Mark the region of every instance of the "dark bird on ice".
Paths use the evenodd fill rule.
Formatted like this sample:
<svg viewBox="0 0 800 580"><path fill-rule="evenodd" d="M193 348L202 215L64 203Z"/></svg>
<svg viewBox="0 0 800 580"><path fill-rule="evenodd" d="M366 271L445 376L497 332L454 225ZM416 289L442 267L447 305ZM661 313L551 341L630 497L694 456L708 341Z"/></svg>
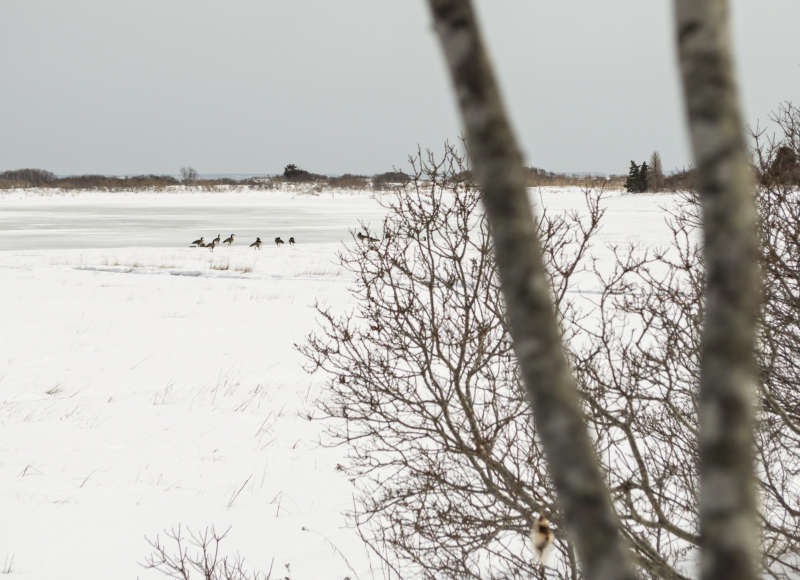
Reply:
<svg viewBox="0 0 800 580"><path fill-rule="evenodd" d="M295 239L293 236L289 238L288 243L291 245L295 245Z"/></svg>
<svg viewBox="0 0 800 580"><path fill-rule="evenodd" d="M223 244L230 246L234 241L235 235L232 233L230 236L223 241Z"/></svg>
<svg viewBox="0 0 800 580"><path fill-rule="evenodd" d="M219 244L221 241L221 234L218 234L217 237L212 240L214 243Z"/></svg>
<svg viewBox="0 0 800 580"><path fill-rule="evenodd" d="M216 248L217 243L215 240L211 240L213 241L206 245L213 253L215 246Z"/></svg>
<svg viewBox="0 0 800 580"><path fill-rule="evenodd" d="M202 237L190 243L192 244L189 245L196 247L202 247L205 245L204 242L204 238L205 237L201 236Z"/></svg>
<svg viewBox="0 0 800 580"><path fill-rule="evenodd" d="M276 237L274 241L275 241L276 246L279 246L285 243L280 237Z"/></svg>
<svg viewBox="0 0 800 580"><path fill-rule="evenodd" d="M262 241L261 241L260 237L255 238L257 239L248 247L259 249L261 248Z"/></svg>

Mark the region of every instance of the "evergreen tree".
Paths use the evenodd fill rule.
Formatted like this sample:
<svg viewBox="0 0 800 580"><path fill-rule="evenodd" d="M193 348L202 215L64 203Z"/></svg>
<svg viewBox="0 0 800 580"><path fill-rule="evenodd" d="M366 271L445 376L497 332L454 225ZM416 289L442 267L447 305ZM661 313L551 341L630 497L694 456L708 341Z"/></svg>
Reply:
<svg viewBox="0 0 800 580"><path fill-rule="evenodd" d="M643 162L639 170L638 181L638 187L637 192L643 192L647 191L648 187L648 167L646 162Z"/></svg>
<svg viewBox="0 0 800 580"><path fill-rule="evenodd" d="M637 164L632 160L630 166L628 177L626 178L625 187L627 192L635 193L638 192L639 182L639 168Z"/></svg>

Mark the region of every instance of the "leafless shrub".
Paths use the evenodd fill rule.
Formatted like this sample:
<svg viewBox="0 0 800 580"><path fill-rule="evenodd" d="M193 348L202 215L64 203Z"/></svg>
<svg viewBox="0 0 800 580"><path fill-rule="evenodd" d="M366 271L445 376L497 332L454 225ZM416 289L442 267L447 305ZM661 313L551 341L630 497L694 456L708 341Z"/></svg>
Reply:
<svg viewBox="0 0 800 580"><path fill-rule="evenodd" d="M230 532L231 527L221 533L217 532L214 527L207 528L201 532L194 532L187 530L185 535L180 525L164 532L164 540L159 534L153 539L145 538L152 551L141 565L146 568L156 570L169 577L179 580L190 580L194 578L200 578L204 580L270 580L273 566L266 572L248 570L243 559L240 555L230 556L221 551L221 544Z"/></svg>
<svg viewBox="0 0 800 580"><path fill-rule="evenodd" d="M383 190L392 189L399 185L406 185L410 180L410 176L403 172L398 170L395 170L378 174L377 174L372 177L372 185L375 190Z"/></svg>
<svg viewBox="0 0 800 580"><path fill-rule="evenodd" d="M355 238L339 259L358 279L353 291L359 305L354 315L338 316L322 308L323 330L300 348L310 362L310 370L323 369L330 375L330 395L322 404L323 415L331 420L333 442L350 446L352 460L345 468L361 490L353 515L375 551L392 554L401 573L421 570L436 577L486 577L489 571L510 575L538 573L525 539L539 513L558 521L546 468L521 389L504 320L488 228L479 208L479 192L463 179L466 168L451 146L440 160L421 154L412 160L414 172L410 185L390 202L391 211L380 232L366 232L378 242ZM586 196L589 217L541 215L539 226L554 279L552 289L564 314L577 316L566 294L571 278L587 268L588 243L602 215L596 196ZM575 563L571 545L559 540L556 547L562 554L558 568L564 574Z"/></svg>
<svg viewBox="0 0 800 580"><path fill-rule="evenodd" d="M612 273L600 274L602 290L595 305L598 321L583 325L587 346L573 350L575 367L588 407L587 419L597 436L597 447L603 459L619 516L640 560L651 560L645 568L660 577L679 573L699 547L697 487L698 386L701 370L701 323L703 319L704 264L700 240L701 214L697 194L687 193L669 221L674 240L668 249L652 252L620 251ZM755 436L763 547L762 572L766 577L783 578L800 574L800 480L800 413L800 209L796 190L779 180L765 183L757 190L763 301L758 327L757 359L760 370L761 411ZM765 167L771 167L776 148L755 151Z"/></svg>
<svg viewBox="0 0 800 580"><path fill-rule="evenodd" d="M189 185L194 189L199 189L205 191L224 191L233 189L241 183L235 179L227 178L217 178L215 179L194 179Z"/></svg>
<svg viewBox="0 0 800 580"><path fill-rule="evenodd" d="M622 188L625 180L625 176L616 175L612 176L585 174L573 174L552 172L538 167L525 167L525 185L528 187L544 187L548 186L565 187L574 186L590 188Z"/></svg>
<svg viewBox="0 0 800 580"><path fill-rule="evenodd" d="M329 376L329 392L320 406L334 444L347 445L351 456L343 469L355 479L359 494L352 515L365 540L401 577L414 574L433 577L579 577L574 547L559 529L561 521L543 454L522 393L505 323L488 231L478 203L478 192L462 179L465 168L451 147L442 159L417 155L411 184L389 204L391 210L381 232L371 232L377 243L355 239L340 255L341 264L355 275L356 311L342 316L320 307L322 326L301 348L311 371L321 369ZM588 255L603 216L600 198L587 194L584 216L543 214L538 223L561 326L583 398L586 418L622 524L643 578L683 578L689 576L699 548L697 412L704 276L697 197L689 194L671 216L672 243L665 249L615 248L612 269L600 269ZM800 206L797 191L785 185L759 189L765 306L760 319L761 415L756 436L764 547L763 574L781 579L800 573L800 281ZM539 513L554 522L556 557L551 568L536 567L526 537Z"/></svg>
<svg viewBox="0 0 800 580"><path fill-rule="evenodd" d="M363 190L370 188L370 181L369 177L362 175L356 175L347 173L340 176L332 177L327 177L327 185L332 188L343 189Z"/></svg>
<svg viewBox="0 0 800 580"><path fill-rule="evenodd" d="M664 182L663 189L670 192L693 191L697 189L697 178L695 169L681 169L664 176Z"/></svg>

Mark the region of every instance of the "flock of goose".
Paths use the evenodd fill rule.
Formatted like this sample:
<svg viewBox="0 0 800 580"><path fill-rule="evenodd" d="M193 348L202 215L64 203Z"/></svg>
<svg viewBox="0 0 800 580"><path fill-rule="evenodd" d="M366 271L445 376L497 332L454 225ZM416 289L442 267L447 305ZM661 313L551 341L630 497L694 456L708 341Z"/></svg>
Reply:
<svg viewBox="0 0 800 580"><path fill-rule="evenodd" d="M218 234L211 242L206 243L203 236L191 242L190 247L201 247L208 248L212 253L217 245L232 246L235 240L235 234L232 233L229 237L221 241L221 235ZM381 240L359 231L356 235L359 240L371 243L377 242ZM255 249L261 249L262 241L258 236L255 241L248 246ZM274 244L278 247L286 243L279 236L274 239ZM293 236L288 239L289 245L295 245L295 238Z"/></svg>
<svg viewBox="0 0 800 580"><path fill-rule="evenodd" d="M190 247L202 247L209 248L213 253L215 246L220 245L232 246L235 240L235 234L232 233L229 237L221 241L221 235L218 234L210 243L205 243L203 235L198 239L191 242ZM261 249L262 241L260 237L257 237L255 241L248 246L255 249ZM277 247L285 243L280 236L273 239ZM296 244L295 239L292 235L287 242L291 245Z"/></svg>

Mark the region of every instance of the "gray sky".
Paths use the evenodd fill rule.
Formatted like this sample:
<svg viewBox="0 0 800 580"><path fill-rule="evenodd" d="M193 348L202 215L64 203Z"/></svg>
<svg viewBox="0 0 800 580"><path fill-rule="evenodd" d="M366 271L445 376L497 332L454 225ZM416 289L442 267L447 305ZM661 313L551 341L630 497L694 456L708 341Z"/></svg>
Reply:
<svg viewBox="0 0 800 580"><path fill-rule="evenodd" d="M424 0L4 0L0 2L0 170L35 166L61 173L173 173L188 163L203 173L238 172L280 172L288 162L322 173L377 172L406 167L407 156L418 146L439 148L443 140L456 138L460 131L449 84ZM657 148L667 169L686 166L689 159L674 57L670 0L477 0L484 30L528 164L558 171L626 172L630 159L644 160ZM732 0L738 66L747 122L765 121L780 101L800 101L800 55L796 40L799 0Z"/></svg>

